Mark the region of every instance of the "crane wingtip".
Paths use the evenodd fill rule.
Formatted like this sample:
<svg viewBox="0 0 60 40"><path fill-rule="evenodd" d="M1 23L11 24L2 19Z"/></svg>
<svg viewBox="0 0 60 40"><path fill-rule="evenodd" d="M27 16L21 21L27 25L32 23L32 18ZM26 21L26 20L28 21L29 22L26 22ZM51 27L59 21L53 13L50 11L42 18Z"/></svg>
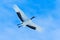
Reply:
<svg viewBox="0 0 60 40"><path fill-rule="evenodd" d="M38 27L36 29L38 32L42 32L44 30L42 28Z"/></svg>
<svg viewBox="0 0 60 40"><path fill-rule="evenodd" d="M14 3L13 8L16 12L19 12L19 9L17 5L15 4Z"/></svg>

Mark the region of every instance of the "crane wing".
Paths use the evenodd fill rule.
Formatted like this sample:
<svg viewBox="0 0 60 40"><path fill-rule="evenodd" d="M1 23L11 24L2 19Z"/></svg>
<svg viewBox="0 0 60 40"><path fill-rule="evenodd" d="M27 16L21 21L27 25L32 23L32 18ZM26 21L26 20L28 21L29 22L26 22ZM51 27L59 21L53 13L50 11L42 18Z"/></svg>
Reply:
<svg viewBox="0 0 60 40"><path fill-rule="evenodd" d="M42 28L31 21L30 20L29 24L25 25L28 27L34 30L41 31L42 31Z"/></svg>
<svg viewBox="0 0 60 40"><path fill-rule="evenodd" d="M27 20L28 20L28 19L22 10L20 9L19 8L17 5L14 5L13 8L16 12L20 20L23 22Z"/></svg>

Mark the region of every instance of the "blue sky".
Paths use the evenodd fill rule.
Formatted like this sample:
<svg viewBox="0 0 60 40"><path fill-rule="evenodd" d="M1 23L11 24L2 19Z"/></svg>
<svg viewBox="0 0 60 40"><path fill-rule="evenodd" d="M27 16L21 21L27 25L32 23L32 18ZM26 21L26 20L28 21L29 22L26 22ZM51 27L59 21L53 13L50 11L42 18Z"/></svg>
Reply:
<svg viewBox="0 0 60 40"><path fill-rule="evenodd" d="M0 40L60 40L60 0L0 0ZM18 29L17 24L20 23L21 23L21 22L17 16L15 11L14 11L12 7L13 7L14 4L18 5L20 9L21 8L23 10L26 15L30 18L33 16L37 17L31 21L35 22L34 23L42 27L44 30L43 32L38 32L26 27L24 28L22 27Z"/></svg>

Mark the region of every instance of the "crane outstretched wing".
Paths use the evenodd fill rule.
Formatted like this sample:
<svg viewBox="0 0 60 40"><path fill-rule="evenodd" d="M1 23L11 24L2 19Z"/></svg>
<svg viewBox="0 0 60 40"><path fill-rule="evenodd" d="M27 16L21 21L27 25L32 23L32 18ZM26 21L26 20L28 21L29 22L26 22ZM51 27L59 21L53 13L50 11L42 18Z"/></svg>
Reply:
<svg viewBox="0 0 60 40"><path fill-rule="evenodd" d="M17 5L14 5L13 8L16 12L19 18L22 22L26 21L28 19L22 10L20 9L19 8Z"/></svg>
<svg viewBox="0 0 60 40"><path fill-rule="evenodd" d="M41 31L42 31L42 28L31 21L30 20L29 24L25 25L28 27L34 30Z"/></svg>

